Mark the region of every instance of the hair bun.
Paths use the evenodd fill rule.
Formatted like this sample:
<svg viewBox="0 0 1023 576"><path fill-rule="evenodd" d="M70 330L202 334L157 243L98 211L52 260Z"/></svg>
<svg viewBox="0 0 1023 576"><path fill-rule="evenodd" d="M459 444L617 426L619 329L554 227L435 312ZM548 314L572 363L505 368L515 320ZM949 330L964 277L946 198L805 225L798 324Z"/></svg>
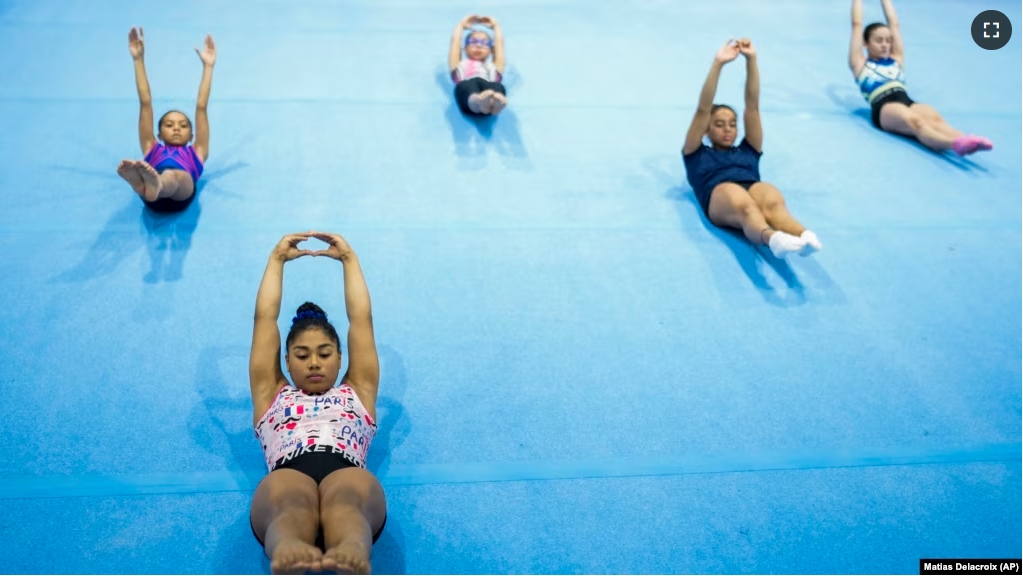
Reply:
<svg viewBox="0 0 1023 576"><path fill-rule="evenodd" d="M296 315L293 319L292 324L305 320L319 319L326 320L328 315L316 304L310 302L306 302L297 309Z"/></svg>

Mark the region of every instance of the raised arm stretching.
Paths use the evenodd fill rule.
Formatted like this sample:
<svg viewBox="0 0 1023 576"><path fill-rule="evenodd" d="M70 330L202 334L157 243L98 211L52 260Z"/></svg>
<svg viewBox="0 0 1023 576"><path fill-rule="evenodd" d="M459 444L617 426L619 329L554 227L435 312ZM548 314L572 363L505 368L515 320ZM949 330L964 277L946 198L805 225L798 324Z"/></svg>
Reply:
<svg viewBox="0 0 1023 576"><path fill-rule="evenodd" d="M196 106L195 119L195 140L194 149L201 160L205 162L208 156L209 148L209 126L207 110L211 87L213 69L216 59L216 48L211 36L207 35L204 48L201 52L197 47L196 51L203 63L203 69Z"/></svg>
<svg viewBox="0 0 1023 576"><path fill-rule="evenodd" d="M730 39L718 52L715 57L700 94L698 105L694 117L688 130L683 150L683 155L687 155L699 149L702 144L702 139L708 127L721 69L726 64L734 60L739 54L739 43Z"/></svg>
<svg viewBox="0 0 1023 576"><path fill-rule="evenodd" d="M904 65L904 45L901 36L900 24L893 4L891 0L882 0L882 5L888 27L891 33L892 41L890 57L898 61L900 65Z"/></svg>
<svg viewBox="0 0 1023 576"><path fill-rule="evenodd" d="M129 35L129 50L133 59L136 84L140 103L139 130L140 145L143 155L147 154L156 142L154 131L154 121L151 95L144 62L144 41L143 28L131 28Z"/></svg>
<svg viewBox="0 0 1023 576"><path fill-rule="evenodd" d="M848 59L848 64L854 76L858 75L865 63L866 58L863 52L864 47L862 14L863 10L862 5L862 0L853 0L851 12L851 27L852 25L850 44Z"/></svg>
<svg viewBox="0 0 1023 576"><path fill-rule="evenodd" d="M308 250L298 250L297 245L311 236L307 234L292 234L283 237L274 248L267 263L257 295L254 318L254 325L249 366L250 385L254 411L254 426L272 403L278 390L287 383L280 364L281 354L281 339L277 324L281 303L284 263L302 256L314 254Z"/></svg>
<svg viewBox="0 0 1023 576"><path fill-rule="evenodd" d="M462 19L456 26L452 34L449 50L449 71L453 71L457 68L462 56L462 49L463 35L465 28L469 27L478 17L475 15L469 15Z"/></svg>
<svg viewBox="0 0 1023 576"><path fill-rule="evenodd" d="M343 268L346 312L349 323L348 340L349 363L347 372L342 380L346 382L355 390L364 405L375 418L375 403L378 391L380 372L374 334L369 291L356 253L341 235L328 233L312 232L311 236L330 244L328 249L315 252L315 256L327 256L342 262Z"/></svg>
<svg viewBox="0 0 1023 576"><path fill-rule="evenodd" d="M747 37L740 41L739 46L740 51L746 59L747 78L746 82L744 102L744 119L745 139L757 152L762 152L763 133L759 108L760 80L755 50L751 42Z"/></svg>
<svg viewBox="0 0 1023 576"><path fill-rule="evenodd" d="M494 65L499 73L504 74L505 64L505 51L504 46L503 33L498 22L492 17L486 17L482 22L491 27L494 35L493 40L493 59Z"/></svg>

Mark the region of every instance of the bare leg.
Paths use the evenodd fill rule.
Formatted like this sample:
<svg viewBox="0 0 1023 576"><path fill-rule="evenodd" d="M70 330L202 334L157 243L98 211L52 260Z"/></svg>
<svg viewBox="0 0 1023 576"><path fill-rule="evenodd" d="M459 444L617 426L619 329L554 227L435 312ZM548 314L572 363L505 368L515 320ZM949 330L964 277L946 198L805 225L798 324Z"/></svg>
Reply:
<svg viewBox="0 0 1023 576"><path fill-rule="evenodd" d="M346 468L332 473L320 483L320 516L324 532L325 551L322 562L322 570L342 574L369 574L373 535L383 524L386 514L386 504L382 487L377 479L369 472L360 468Z"/></svg>
<svg viewBox="0 0 1023 576"><path fill-rule="evenodd" d="M253 497L250 519L255 533L263 539L265 552L271 560L271 571L275 574L298 574L321 569L322 551L314 545L319 526L319 495L315 482L304 474L293 470L281 469L272 472L260 483Z"/></svg>
<svg viewBox="0 0 1023 576"><path fill-rule="evenodd" d="M936 151L945 151L950 150L956 138L942 131L935 129L931 122L922 114L900 103L890 103L883 106L880 113L880 125L885 130L899 134L913 137L929 148Z"/></svg>
<svg viewBox="0 0 1023 576"><path fill-rule="evenodd" d="M780 191L773 185L763 182L759 182L750 187L749 193L762 212L768 224L773 228L799 237L806 229L789 212Z"/></svg>
<svg viewBox="0 0 1023 576"><path fill-rule="evenodd" d="M709 218L715 225L742 230L746 238L754 244L766 244L771 229L762 213L745 190L733 183L724 183L717 186L712 193L708 214Z"/></svg>
<svg viewBox="0 0 1023 576"><path fill-rule="evenodd" d="M775 229L799 238L806 243L799 251L800 256L806 256L823 249L821 244L815 233L807 229L790 214L780 191L774 186L765 182L760 182L751 186L749 193L763 213L768 224Z"/></svg>
<svg viewBox="0 0 1023 576"><path fill-rule="evenodd" d="M914 103L909 109L923 116L933 129L945 135L954 139L964 135L964 133L949 125L945 119L932 107L926 104Z"/></svg>
<svg viewBox="0 0 1023 576"><path fill-rule="evenodd" d="M953 138L952 148L958 155L965 155L980 151L992 150L993 146L992 142L986 138L975 135L967 135L951 126L933 107L925 104L914 103L911 107L912 111L922 115L933 128L949 137Z"/></svg>
<svg viewBox="0 0 1023 576"><path fill-rule="evenodd" d="M755 244L767 245L775 256L781 258L790 254L802 251L806 245L806 241L786 232L775 230L770 227L763 213L751 195L738 185L733 183L722 183L713 190L708 211L710 219L715 225L741 229L748 240Z"/></svg>
<svg viewBox="0 0 1023 576"><path fill-rule="evenodd" d="M189 174L183 170L175 169L168 169L160 173L147 163L143 161L135 161L136 171L140 177L145 188L143 198L150 202L160 198L168 198L176 200L187 200L194 192L194 184Z"/></svg>
<svg viewBox="0 0 1023 576"><path fill-rule="evenodd" d="M186 200L195 192L195 185L190 176L185 170L169 169L160 174L161 186L161 197L170 198L176 200Z"/></svg>

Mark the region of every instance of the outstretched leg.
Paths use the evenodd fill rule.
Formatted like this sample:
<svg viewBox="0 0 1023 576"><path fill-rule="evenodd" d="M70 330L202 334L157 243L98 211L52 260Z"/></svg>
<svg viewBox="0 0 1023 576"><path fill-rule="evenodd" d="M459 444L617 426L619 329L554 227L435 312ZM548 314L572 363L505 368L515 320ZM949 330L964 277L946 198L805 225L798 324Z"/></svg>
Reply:
<svg viewBox="0 0 1023 576"><path fill-rule="evenodd" d="M322 551L314 545L320 523L320 510L319 494L316 483L308 475L289 469L279 469L272 472L261 481L253 497L250 518L253 530L263 543L265 552L271 562L271 571L275 574L297 574L321 570Z"/></svg>
<svg viewBox="0 0 1023 576"><path fill-rule="evenodd" d="M715 225L742 230L747 239L752 243L767 245L776 257L780 258L805 250L807 241L783 231L773 229L768 223L762 211L748 192L735 183L724 183L717 186L712 193L708 212L708 216Z"/></svg>
<svg viewBox="0 0 1023 576"><path fill-rule="evenodd" d="M189 174L183 170L175 169L169 169L159 172L145 161L134 161L136 172L143 185L144 191L141 195L146 201L152 202L160 198L168 198L176 200L187 200L194 192L194 184Z"/></svg>
<svg viewBox="0 0 1023 576"><path fill-rule="evenodd" d="M926 110L915 105L911 108L899 103L887 103L880 110L880 122L882 129L890 132L913 137L932 150L942 152L952 149L959 155L964 156L980 150L991 149L990 142L985 139L975 136L953 136L949 130L935 127L937 123L929 119L926 114Z"/></svg>
<svg viewBox="0 0 1023 576"><path fill-rule="evenodd" d="M320 483L320 518L324 533L325 552L322 561L322 570L339 574L370 574L370 559L374 534L383 525L386 515L386 504L382 486L372 473L360 468L345 468L332 473Z"/></svg>
<svg viewBox="0 0 1023 576"><path fill-rule="evenodd" d="M808 230L789 213L784 199L780 191L774 186L765 182L759 182L752 185L749 191L750 195L762 212L768 224L775 229L800 238L806 241L806 245L800 250L800 255L805 256L820 250L821 245L815 233Z"/></svg>
<svg viewBox="0 0 1023 576"><path fill-rule="evenodd" d="M945 119L930 105L918 103L913 103L910 110L919 114L928 122L933 129L953 139L964 136L964 133L949 125Z"/></svg>
<svg viewBox="0 0 1023 576"><path fill-rule="evenodd" d="M952 148L961 154L993 149L993 145L990 140L976 135L967 135L953 127L932 107L926 104L914 103L910 108L924 117L934 129L954 139Z"/></svg>

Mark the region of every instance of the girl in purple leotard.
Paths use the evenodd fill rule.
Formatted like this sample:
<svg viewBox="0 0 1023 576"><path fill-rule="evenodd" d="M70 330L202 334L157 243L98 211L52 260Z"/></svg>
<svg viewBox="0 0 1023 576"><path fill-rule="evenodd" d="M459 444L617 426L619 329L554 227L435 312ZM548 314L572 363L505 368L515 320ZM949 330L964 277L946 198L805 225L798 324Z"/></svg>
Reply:
<svg viewBox="0 0 1023 576"><path fill-rule="evenodd" d="M195 49L203 63L203 72L196 106L194 140L192 123L184 113L172 110L164 114L158 122L158 140L153 131L153 116L152 101L144 64L144 40L142 28L132 28L129 34L129 49L134 61L135 74L140 103L139 136L144 160L122 160L116 172L128 182L149 209L159 212L178 212L188 207L195 196L196 184L202 172L209 151L209 130L207 109L216 55L215 45L211 36L206 37L204 50Z"/></svg>

